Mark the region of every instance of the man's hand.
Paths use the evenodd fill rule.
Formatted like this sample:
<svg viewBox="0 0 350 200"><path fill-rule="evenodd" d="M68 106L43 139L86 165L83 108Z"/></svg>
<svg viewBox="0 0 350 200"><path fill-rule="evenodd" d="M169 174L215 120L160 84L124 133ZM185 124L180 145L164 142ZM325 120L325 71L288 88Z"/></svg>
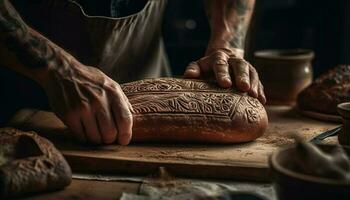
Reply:
<svg viewBox="0 0 350 200"><path fill-rule="evenodd" d="M60 66L61 69L56 70L56 68L50 69L46 77L42 83L52 107L57 116L68 126L79 141L84 142L89 142L95 144L109 144L118 141L119 144L125 145L129 143L132 135L132 108L127 98L118 83L112 80L99 70L93 67L85 66L74 60L70 63L62 63L70 66Z"/></svg>
<svg viewBox="0 0 350 200"><path fill-rule="evenodd" d="M39 33L27 26L8 0L0 0L0 64L8 67L36 81L43 87L46 92L52 108L57 115L70 129L77 139L83 142L90 142L96 144L108 144L117 141L124 146L130 142L132 131L132 108L126 97L118 84L112 80L99 70L95 68L83 65L72 56Z"/></svg>
<svg viewBox="0 0 350 200"><path fill-rule="evenodd" d="M196 61L189 64L184 74L185 78L192 78L207 77L211 74L213 74L221 87L226 88L233 87L240 91L244 92L248 92L248 94L256 98L258 98L261 103L266 104L266 99L264 93L263 86L260 81L258 74L255 69L251 64L244 60L242 50L236 49L238 50L217 49L219 50L213 50L204 57Z"/></svg>
<svg viewBox="0 0 350 200"><path fill-rule="evenodd" d="M257 98L264 104L266 100L261 82L259 80L258 74L253 66L244 60L244 43L245 37L253 10L255 2L255 0L205 0L205 7L211 29L211 35L207 49L204 57L194 62L190 63L185 72L185 77L192 78L207 77L211 74L214 74L220 86L226 88L233 87L239 91L246 92L250 95Z"/></svg>

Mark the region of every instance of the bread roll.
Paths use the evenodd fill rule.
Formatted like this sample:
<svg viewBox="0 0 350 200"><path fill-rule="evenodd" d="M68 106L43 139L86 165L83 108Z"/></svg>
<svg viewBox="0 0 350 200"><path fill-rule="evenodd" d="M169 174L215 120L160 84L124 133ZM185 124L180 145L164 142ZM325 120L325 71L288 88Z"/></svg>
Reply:
<svg viewBox="0 0 350 200"><path fill-rule="evenodd" d="M51 142L39 136L33 132L25 132L11 128L0 128L0 158L2 158L0 164L0 199L6 199L46 191L51 191L61 189L65 187L71 183L71 170L68 164L64 158Z"/></svg>
<svg viewBox="0 0 350 200"><path fill-rule="evenodd" d="M200 80L196 80L172 78L157 78L143 80L122 84L121 86L134 109L133 141L140 142L147 142L151 141L160 142L189 142L212 143L225 143L227 144L252 141L263 135L268 123L267 114L262 104L256 99L245 94L234 92L233 89L225 89L219 88L215 82L208 82Z"/></svg>
<svg viewBox="0 0 350 200"><path fill-rule="evenodd" d="M314 80L314 82L300 93L298 97L298 106L301 110L312 111L325 114L338 115L337 108L337 104L350 101L350 65L340 65L330 70Z"/></svg>

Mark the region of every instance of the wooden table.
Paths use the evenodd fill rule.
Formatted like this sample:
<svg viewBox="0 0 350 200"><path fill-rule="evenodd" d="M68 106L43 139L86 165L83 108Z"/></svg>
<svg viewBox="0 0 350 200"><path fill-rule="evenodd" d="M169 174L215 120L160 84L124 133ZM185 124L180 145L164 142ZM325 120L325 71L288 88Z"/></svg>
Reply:
<svg viewBox="0 0 350 200"><path fill-rule="evenodd" d="M291 107L285 106L271 106L266 109L269 117L269 125L265 135L253 142L241 144L225 145L165 144L134 144L126 146L112 145L96 147L80 145L73 140L69 131L59 119L52 113L28 110L20 112L12 121L13 125L26 130L34 130L43 136L49 138L64 155L75 172L84 173L97 173L141 175L142 176L151 174L157 171L159 167L164 167L172 174L178 177L207 178L216 178L235 179L255 181L265 181L269 180L268 173L268 158L271 153L280 147L293 144L293 134L298 136L303 139L308 140L322 132L338 126L339 124L314 120L301 115Z"/></svg>
<svg viewBox="0 0 350 200"><path fill-rule="evenodd" d="M270 123L266 134L255 142L233 146L183 146L178 147L173 145L132 145L127 147L111 146L99 150L76 146L64 145L57 140L55 143L69 161L75 171L88 167L93 171L95 170L83 162L92 159L93 162L109 163L105 166L99 165L91 165L99 170L103 167L109 172L116 167L121 166L116 171L131 173L140 165L148 166L147 170L141 171L145 175L160 166L168 166L175 174L180 176L195 175L198 177L208 176L209 177L221 175L227 178L241 178L251 180L267 180L267 161L268 155L279 147L293 143L292 134L296 134L307 140L315 136L321 132L338 126L339 124L323 122L307 118L300 115L292 107L283 107L275 106L267 108ZM87 180L73 180L72 184L64 190L25 198L25 200L78 199L82 199L86 200L93 199L118 199L123 192L133 193L137 193L141 183L133 182L117 181L111 182ZM64 125L58 121L56 117L52 114L39 111L30 111L26 110L19 113L12 121L12 125L19 127L23 129L35 130L46 136L55 140L67 131ZM336 143L336 138L332 138L329 142ZM63 139L65 145L67 139ZM81 163L84 163L83 168Z"/></svg>

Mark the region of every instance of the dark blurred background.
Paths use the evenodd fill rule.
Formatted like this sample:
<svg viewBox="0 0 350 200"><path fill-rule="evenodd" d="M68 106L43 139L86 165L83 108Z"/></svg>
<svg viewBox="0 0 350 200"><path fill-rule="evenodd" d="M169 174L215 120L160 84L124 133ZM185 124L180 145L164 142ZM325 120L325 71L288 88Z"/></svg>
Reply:
<svg viewBox="0 0 350 200"><path fill-rule="evenodd" d="M315 58L313 63L315 76L338 64L350 64L350 0L335 0L331 1L319 0L257 0L255 12L252 22L252 30L248 39L250 41L247 47L248 59L252 62L252 55L254 51L264 49L272 49L307 48L315 51ZM174 74L182 74L187 63L202 56L205 50L210 31L208 23L204 12L202 0L169 0L169 4L164 19L164 37L169 59L173 68Z"/></svg>
<svg viewBox="0 0 350 200"><path fill-rule="evenodd" d="M248 37L249 43L247 46L247 59L253 63L252 57L253 51L264 49L276 49L307 48L315 51L315 58L313 63L315 76L338 64L350 64L350 39L350 0L334 0L330 1L320 0L256 0L257 3L251 27L251 31ZM165 14L163 27L165 43L171 65L172 65L174 75L181 75L189 62L199 59L204 53L210 35L210 31L204 9L203 0L168 0L168 6ZM3 78L0 79L1 104L0 109L0 124L5 121L18 109L29 106L34 107L43 106L42 99L46 98L42 91L32 92L19 87L15 91L7 86L10 82L15 83L21 81L21 77L13 77L13 72L0 67L0 72ZM15 92L19 98L10 98ZM95 4L100 6L100 1L96 1Z"/></svg>

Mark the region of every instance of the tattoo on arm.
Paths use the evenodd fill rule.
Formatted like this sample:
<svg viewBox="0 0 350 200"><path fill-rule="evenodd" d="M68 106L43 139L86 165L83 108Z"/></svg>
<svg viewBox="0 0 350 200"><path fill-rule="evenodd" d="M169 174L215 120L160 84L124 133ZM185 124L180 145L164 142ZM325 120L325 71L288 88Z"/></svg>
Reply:
<svg viewBox="0 0 350 200"><path fill-rule="evenodd" d="M237 22L234 25L235 33L233 37L230 42L231 46L235 48L239 48L243 49L244 47L244 42L248 27L248 23L246 22L247 14L247 13L251 12L252 8L249 6L248 1L244 0L236 0L228 6L228 9L235 9L236 11Z"/></svg>
<svg viewBox="0 0 350 200"><path fill-rule="evenodd" d="M255 0L205 0L206 7L206 11L209 19L212 30L212 34L214 37L218 37L222 40L227 41L231 48L235 48L244 49L244 43L251 16L255 2Z"/></svg>
<svg viewBox="0 0 350 200"><path fill-rule="evenodd" d="M39 68L48 67L51 61L55 60L56 54L54 47L50 45L48 40L35 32L31 31L30 29L21 18L17 12L10 3L6 0L0 0L0 37L9 50L15 54L17 58L24 66L32 68Z"/></svg>

